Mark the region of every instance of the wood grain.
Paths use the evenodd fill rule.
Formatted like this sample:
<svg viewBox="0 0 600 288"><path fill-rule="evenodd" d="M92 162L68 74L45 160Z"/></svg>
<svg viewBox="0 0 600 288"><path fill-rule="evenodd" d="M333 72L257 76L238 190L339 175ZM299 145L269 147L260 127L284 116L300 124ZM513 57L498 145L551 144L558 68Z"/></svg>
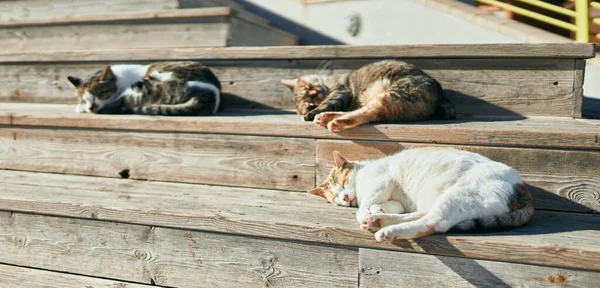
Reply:
<svg viewBox="0 0 600 288"><path fill-rule="evenodd" d="M106 61L110 62L129 61L148 61L172 59L214 60L221 59L239 60L243 59L254 60L265 60L280 59L284 60L321 59L391 58L499 58L556 58L579 59L593 58L595 54L594 44L585 43L554 44L478 44L410 45L385 45L353 46L334 45L275 47L245 47L211 48L139 49L132 53L124 53L116 50L88 51L37 51L33 52L9 51L0 53L0 62L10 62L14 63L51 61L57 62Z"/></svg>
<svg viewBox="0 0 600 288"><path fill-rule="evenodd" d="M81 115L73 112L74 106L64 105L3 103L0 107L0 121L22 126L61 127L95 129L123 129L123 123L127 123L126 129L149 131L158 131L275 136L302 138L391 141L446 144L549 148L561 148L595 150L600 149L600 121L589 120L583 121L577 119L557 117L531 117L521 120L497 117L478 117L466 118L449 121L431 121L395 124L364 125L338 133L332 133L309 122L304 122L293 112L270 110L232 112L219 114L213 117L147 117L135 115Z"/></svg>
<svg viewBox="0 0 600 288"><path fill-rule="evenodd" d="M178 0L130 0L126 1L118 0L107 0L100 2L93 0L55 0L51 1L43 0L20 0L11 2L3 1L0 7L0 20L5 21L17 21L29 19L34 19L52 16L55 17L71 17L81 15L99 15L114 12L157 11L155 10L178 9Z"/></svg>
<svg viewBox="0 0 600 288"><path fill-rule="evenodd" d="M0 261L16 265L33 267L86 275L174 287L205 287L209 286L228 287L297 287L307 285L311 287L357 287L357 250L320 246L272 240L127 224L0 212L0 251Z"/></svg>
<svg viewBox="0 0 600 288"><path fill-rule="evenodd" d="M66 50L123 49L153 47L165 47L210 46L222 47L227 45L228 33L229 28L228 19L224 17L195 20L151 20L128 23L96 23L88 25L27 26L23 27L14 27L0 29L0 41L6 44L7 49L18 51L36 50L40 47L57 50Z"/></svg>
<svg viewBox="0 0 600 288"><path fill-rule="evenodd" d="M143 179L226 185L249 187L260 187L290 190L307 190L314 184L314 140L264 137L159 133L114 132L108 131L37 129L1 129L0 134L0 168L7 169L101 176L108 177L128 177L132 179Z"/></svg>
<svg viewBox="0 0 600 288"><path fill-rule="evenodd" d="M499 115L519 117L523 115L539 115L572 117L575 93L573 59L399 59L415 64L437 79L445 88L445 93L454 105L458 115ZM280 83L280 79L291 79L316 72L324 60L248 60L214 61L207 60L202 62L213 69L221 81L225 94L224 107L253 107L295 109L295 103L289 89ZM66 76L71 75L86 77L108 63L79 63L47 64L39 63L34 65L27 64L11 65L6 64L0 74L0 83L4 88L0 93L0 102L27 102L72 104L74 97ZM242 42L253 43L291 44L294 39L274 35L280 32L259 32L256 25L245 25L242 20L231 20L231 37L227 36L227 23L183 23L160 25L149 34L140 32L132 36L126 33L121 36L112 34L115 30L106 29L106 33L80 33L79 40L57 30L59 37L67 37L56 45L68 45L75 40L75 45L96 45L97 39L104 37L138 37L141 42L151 39L155 45L172 45L176 43L190 43L197 41L197 37L183 41L175 40L190 34L180 27L187 25L204 25L214 27L200 33L212 33L211 41L202 40L207 45L247 45ZM379 59L367 60L333 60L334 74L347 73ZM112 26L116 29L136 29L136 25ZM39 36L49 41L55 41L48 31ZM75 29L98 29L98 26L83 26ZM174 41L153 41L160 37ZM151 29L146 25L138 25L143 29Z"/></svg>
<svg viewBox="0 0 600 288"><path fill-rule="evenodd" d="M228 7L213 7L211 8L185 9L150 11L142 11L128 12L112 13L101 15L79 15L64 17L59 17L39 18L17 21L13 20L0 22L0 28L32 26L58 26L84 24L107 24L111 22L135 22L141 20L177 20L182 21L186 19L191 19L217 17L225 17L233 15L232 10Z"/></svg>
<svg viewBox="0 0 600 288"><path fill-rule="evenodd" d="M396 241L392 244L376 243L372 234L360 230L355 218L355 209L333 206L322 199L305 193L283 193L279 191L143 181L11 171L0 171L0 181L4 189L0 196L0 210L111 221L242 235L358 247L377 248L511 262L593 270L600 271L600 215L589 214L536 211L532 221L526 226L515 230L485 234L450 234L436 235L412 241ZM311 266L317 266L318 261L311 261ZM135 237L134 232L128 232L131 237ZM0 247L13 247L7 244Z"/></svg>
<svg viewBox="0 0 600 288"><path fill-rule="evenodd" d="M229 42L227 46L293 46L298 44L298 40L296 36L276 29L272 27L264 27L267 25L261 25L247 20L252 20L252 18L246 17L246 19L240 19L235 17L230 19L230 29Z"/></svg>
<svg viewBox="0 0 600 288"><path fill-rule="evenodd" d="M79 288L83 287L90 288L149 288L154 286L131 283L83 276L32 269L6 265L0 265L0 287L40 288L53 288L57 287L66 288Z"/></svg>
<svg viewBox="0 0 600 288"><path fill-rule="evenodd" d="M486 147L474 146L449 146L435 145L439 147L452 147L481 154L495 161L499 161L516 169L530 187L534 195L536 208L541 209L582 212L600 211L600 165L600 151L579 151L513 148ZM339 151L349 159L354 160L362 160L381 157L405 149L427 147L431 145L391 142L358 141L318 140L316 145L317 177L317 183L324 181L333 165L333 151Z"/></svg>
<svg viewBox="0 0 600 288"><path fill-rule="evenodd" d="M570 269L508 263L440 256L414 254L368 249L359 249L360 268L359 287L501 287L543 287L556 286L579 287L583 288L595 286L600 280L600 273Z"/></svg>
<svg viewBox="0 0 600 288"><path fill-rule="evenodd" d="M574 86L573 110L573 118L583 118L583 87L585 75L584 77L586 61L577 59L579 60L575 60L575 74L573 88Z"/></svg>

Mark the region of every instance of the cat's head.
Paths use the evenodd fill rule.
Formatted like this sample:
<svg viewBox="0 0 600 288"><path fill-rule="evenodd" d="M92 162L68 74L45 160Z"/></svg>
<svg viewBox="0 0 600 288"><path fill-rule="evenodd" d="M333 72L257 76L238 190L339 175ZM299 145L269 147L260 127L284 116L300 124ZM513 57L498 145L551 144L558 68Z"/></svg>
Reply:
<svg viewBox="0 0 600 288"><path fill-rule="evenodd" d="M324 100L328 93L328 89L322 80L322 76L316 75L308 75L290 80L281 80L281 83L290 89L293 95L296 105L298 115L304 115L318 106Z"/></svg>
<svg viewBox="0 0 600 288"><path fill-rule="evenodd" d="M89 76L86 80L72 76L68 76L68 79L75 89L75 93L79 104L83 104L89 112L95 112L102 108L107 103L116 95L118 89L117 86L117 79L110 66L106 66L106 67Z"/></svg>
<svg viewBox="0 0 600 288"><path fill-rule="evenodd" d="M355 179L356 173L355 164L347 160L339 152L335 151L333 153L335 163L329 175L324 182L315 188L308 191L311 194L323 197L330 203L342 206L357 206L357 202L355 188Z"/></svg>

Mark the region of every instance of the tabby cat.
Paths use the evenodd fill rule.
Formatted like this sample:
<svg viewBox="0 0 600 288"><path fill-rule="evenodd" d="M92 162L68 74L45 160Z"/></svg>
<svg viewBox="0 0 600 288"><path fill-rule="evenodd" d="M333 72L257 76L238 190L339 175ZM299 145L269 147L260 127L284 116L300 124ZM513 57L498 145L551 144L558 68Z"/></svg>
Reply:
<svg viewBox="0 0 600 288"><path fill-rule="evenodd" d="M431 119L454 119L454 108L444 95L442 87L437 81L412 64L396 61L387 60L373 63L347 74L341 75L334 75L316 74L303 76L297 79L280 81L291 90L295 98L297 111L305 121L313 121L316 125L327 127L330 131L335 132L354 127L365 123L376 122L413 121Z"/></svg>
<svg viewBox="0 0 600 288"><path fill-rule="evenodd" d="M374 232L377 241L392 241L395 237L409 239L447 231L468 232L501 230L519 227L529 222L534 212L532 196L518 174L513 168L475 153L447 148L419 148L405 150L393 155L373 160L350 162L338 152L334 152L334 166L325 182L308 193L324 197L331 203L343 206L359 206L356 216L362 230Z"/></svg>
<svg viewBox="0 0 600 288"><path fill-rule="evenodd" d="M148 65L121 65L107 66L84 80L69 75L68 80L74 86L79 103L76 108L76 112L83 113L88 112L104 114L139 114L181 116L207 115L216 113L220 108L221 87L220 82L210 69L197 62L161 62Z"/></svg>

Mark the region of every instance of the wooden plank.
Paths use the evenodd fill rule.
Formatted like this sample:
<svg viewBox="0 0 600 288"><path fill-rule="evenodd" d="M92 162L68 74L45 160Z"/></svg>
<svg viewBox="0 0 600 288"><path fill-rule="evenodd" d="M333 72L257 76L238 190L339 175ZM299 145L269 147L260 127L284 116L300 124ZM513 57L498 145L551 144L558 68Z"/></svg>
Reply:
<svg viewBox="0 0 600 288"><path fill-rule="evenodd" d="M424 255L367 249L360 249L359 254L360 268L359 287L497 287L545 287L552 286L585 287L594 287L600 280L600 273L570 269L517 264L441 256Z"/></svg>
<svg viewBox="0 0 600 288"><path fill-rule="evenodd" d="M146 20L178 20L180 21L188 19L206 18L231 16L232 12L230 8L226 7L214 7L208 8L174 10L144 11L127 12L113 13L101 15L78 15L62 17L37 18L17 21L13 20L0 22L0 29L14 27L37 26L56 26L99 23L106 24L112 22L134 22Z"/></svg>
<svg viewBox="0 0 600 288"><path fill-rule="evenodd" d="M130 0L126 1L118 0L107 0L100 2L93 0L55 0L51 1L43 0L18 0L20 1L3 2L0 8L0 20L5 21L20 21L20 20L41 18L50 16L57 17L66 17L80 15L97 15L115 12L153 11L178 8L178 0Z"/></svg>
<svg viewBox="0 0 600 288"><path fill-rule="evenodd" d="M582 43L554 44L477 44L411 45L393 45L347 46L334 45L330 46L251 47L207 48L186 48L168 49L164 48L150 49L139 49L132 53L124 53L120 50L78 51L37 51L33 52L15 51L0 52L0 62L10 63L51 61L58 62L103 61L115 62L124 61L148 61L174 59L183 60L210 60L225 59L236 60L247 59L260 60L283 59L291 60L308 59L343 59L372 58L376 59L387 58L496 58L556 58L579 59L594 57L595 53L593 44Z"/></svg>
<svg viewBox="0 0 600 288"><path fill-rule="evenodd" d="M600 215L590 214L537 211L529 225L518 229L496 233L480 234L454 234L436 235L411 241L396 241L391 244L376 243L372 234L360 230L354 214L356 210L352 208L334 206L317 197L304 193L284 193L277 191L171 183L167 183L12 171L0 171L0 181L4 189L0 196L0 210L120 222L252 236L358 247L368 247L443 255L593 270L600 271ZM317 266L318 261L311 261L313 266Z"/></svg>
<svg viewBox="0 0 600 288"><path fill-rule="evenodd" d="M298 44L297 37L273 28L266 29L266 28L243 19L233 18L231 20L229 42L229 46L293 46Z"/></svg>
<svg viewBox="0 0 600 288"><path fill-rule="evenodd" d="M458 114L501 115L516 116L525 115L572 116L575 91L573 87L574 76L572 59L519 59L486 59L401 59L416 64L441 82L445 89L445 93L453 103ZM226 95L223 107L239 106L247 107L296 108L290 90L280 83L280 79L288 79L315 73L323 60L272 60L266 61L244 60L234 61L202 61L213 69L221 81ZM70 75L88 75L96 71L106 63L84 64L53 64L8 65L2 66L4 73L0 73L0 84L3 88L0 92L0 101L15 102L61 103L66 104L74 103L73 92L65 76ZM376 60L334 60L334 73L346 73ZM205 33L216 33L213 41L205 41L207 45L228 45L224 23L200 24L214 26L215 30ZM165 37L183 38L185 32L178 27L161 26ZM274 41L287 41L291 39L272 35L261 38L249 33L243 33L263 42ZM76 45L96 45L98 35L92 33L87 40ZM232 36L230 45L243 45L244 37ZM69 38L59 45L65 45L78 39ZM137 36L142 41L150 36L143 33ZM231 33L236 33L237 26L233 25ZM170 45L161 41L155 45ZM111 31L101 35L112 35ZM135 27L123 26L129 30ZM53 38L44 38L51 42ZM152 31L153 35L160 32Z"/></svg>
<svg viewBox="0 0 600 288"><path fill-rule="evenodd" d="M573 60L569 59L424 59L399 59L416 65L440 82L444 88L444 93L454 105L457 114L496 115L518 116L522 115L537 116L554 116L571 117L573 112L574 86ZM359 60L334 60L334 69L336 73L345 73L358 69L363 66L383 59Z"/></svg>
<svg viewBox="0 0 600 288"><path fill-rule="evenodd" d="M0 216L0 262L86 275L174 287L206 287L210 286L227 287L298 287L306 285L313 287L357 287L357 251L352 249L311 245L280 241L137 225L2 212Z"/></svg>
<svg viewBox="0 0 600 288"><path fill-rule="evenodd" d="M573 88L574 86L574 93L572 113L572 117L577 118L583 118L583 89L584 77L586 62L585 60L575 60L575 74Z"/></svg>
<svg viewBox="0 0 600 288"><path fill-rule="evenodd" d="M481 154L493 160L504 163L516 169L530 187L534 196L536 208L541 209L581 212L600 211L600 165L600 151L580 151L514 148L485 147L477 146L452 146L452 147ZM359 160L382 157L404 149L433 146L429 145L391 142L357 141L318 140L316 145L317 183L324 181L333 165L333 151L339 151L350 159ZM449 147L440 145L434 145L438 147Z"/></svg>
<svg viewBox="0 0 600 288"><path fill-rule="evenodd" d="M490 118L482 117L467 118L448 121L429 121L399 124L386 124L364 125L338 133L332 133L309 122L302 122L294 112L272 110L268 111L263 110L251 112L245 111L222 113L212 117L151 117L135 115L110 115L78 114L73 112L74 106L42 104L21 104L1 103L0 108L0 118L15 125L28 126L84 128L89 129L123 129L123 123L127 123L127 129L155 131L276 136L303 138L392 141L446 144L497 146L584 149L598 150L600 146L600 122L582 121L577 119L556 117L531 117L521 120L494 117Z"/></svg>
<svg viewBox="0 0 600 288"><path fill-rule="evenodd" d="M79 288L83 287L90 288L115 288L119 287L126 288L149 288L154 286L131 283L119 281L102 279L83 276L32 269L6 265L0 265L0 287L40 288L52 288L56 287L67 288Z"/></svg>
<svg viewBox="0 0 600 288"><path fill-rule="evenodd" d="M90 25L40 26L17 27L0 29L0 41L7 44L7 49L18 51L37 50L41 47L48 49L66 49L83 50L106 49L120 49L165 47L206 46L226 46L229 26L227 18L214 18L206 19L202 18L198 20L164 20L129 23L101 23ZM190 37L190 31L194 31L194 37Z"/></svg>
<svg viewBox="0 0 600 288"><path fill-rule="evenodd" d="M144 179L252 187L260 187L290 190L305 190L314 185L314 140L264 137L161 133L143 133L79 130L27 129L3 129L0 133L0 168L6 169L74 174L137 179Z"/></svg>

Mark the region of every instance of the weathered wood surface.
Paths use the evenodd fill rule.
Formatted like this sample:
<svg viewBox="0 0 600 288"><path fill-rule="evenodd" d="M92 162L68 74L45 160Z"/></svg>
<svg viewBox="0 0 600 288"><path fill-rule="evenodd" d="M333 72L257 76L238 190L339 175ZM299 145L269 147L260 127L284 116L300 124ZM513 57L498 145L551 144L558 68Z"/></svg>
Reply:
<svg viewBox="0 0 600 288"><path fill-rule="evenodd" d="M436 235L412 241L397 240L392 244L376 243L372 234L360 230L354 215L356 209L334 206L317 197L303 193L285 193L278 191L143 181L11 171L0 171L0 180L4 189L0 196L0 210L112 221L234 234L349 246L378 248L512 262L594 270L600 270L600 215L589 214L537 211L531 223L524 227L510 231L485 234L456 234ZM311 261L313 266L317 266L319 261ZM116 253L122 250L112 249Z"/></svg>
<svg viewBox="0 0 600 288"><path fill-rule="evenodd" d="M452 147L481 154L493 160L504 163L516 169L531 188L534 195L536 208L542 209L583 212L600 211L600 156L600 151L580 151L516 148L508 148L469 146L449 146L435 145L439 147ZM333 165L333 151L339 151L351 160L362 160L381 157L399 151L412 148L427 147L432 145L391 142L359 141L317 140L316 153L317 183L324 181Z"/></svg>
<svg viewBox="0 0 600 288"><path fill-rule="evenodd" d="M457 114L520 116L520 115L573 116L574 102L581 102L580 93L576 93L582 84L575 80L574 59L403 59L420 67L443 84L446 94L455 107ZM208 61L201 61L213 69L221 81L225 92L224 107L248 107L295 108L295 103L289 89L280 83L280 79L289 79L315 73L324 62L320 60L262 60ZM0 74L0 84L3 88L0 92L0 101L11 102L63 103L70 104L74 102L73 92L66 76L73 75L85 77L100 69L104 65L100 63L91 64L81 63L44 64L30 64L4 65ZM284 44L285 39L269 33L251 33L247 30L262 29L255 25L237 25L241 20L235 20L232 27L231 45L243 45L244 41L268 42L265 38L280 39L279 44ZM332 65L334 73L345 73L381 59L370 60L333 60ZM226 23L205 23L200 25L214 26L216 30L203 32L222 35L205 42L212 46L211 41L222 41L213 45L225 45L227 29L217 29L218 24L225 28ZM189 24L173 24L178 26L172 34L169 29L153 33L165 33L164 37L171 38L187 37L180 26ZM89 37L89 45L96 45L98 37L120 37L110 31L99 35L83 33L80 37ZM155 45L172 45L173 41L156 41ZM136 34L136 37L147 37L149 34ZM72 41L70 36L63 33L63 37L70 37L65 43ZM236 32L237 27L243 30L241 35ZM198 41L196 36L188 41ZM84 26L79 29L87 29L91 27ZM133 29L129 25L124 28Z"/></svg>
<svg viewBox="0 0 600 288"><path fill-rule="evenodd" d="M94 24L102 23L106 24L112 22L134 22L146 20L180 20L203 18L233 16L232 10L227 7L213 7L209 8L185 9L150 11L142 11L126 12L112 13L100 15L77 15L65 17L53 17L39 18L16 21L13 20L0 22L0 28L31 26L58 26L84 24Z"/></svg>
<svg viewBox="0 0 600 288"><path fill-rule="evenodd" d="M105 131L37 129L0 129L0 168L4 169L48 172L137 179L143 179L251 187L258 187L291 190L305 190L314 185L314 148L314 139L304 139L242 136L159 133L144 133Z"/></svg>
<svg viewBox="0 0 600 288"><path fill-rule="evenodd" d="M229 37L229 41L227 46L293 46L298 44L298 40L296 36L276 29L272 27L265 27L257 23L248 21L248 19L240 19L236 17L234 18L230 18Z"/></svg>
<svg viewBox="0 0 600 288"><path fill-rule="evenodd" d="M364 125L338 133L332 133L309 122L303 122L292 112L278 111L274 110L266 111L221 113L213 117L147 117L136 115L98 115L73 113L74 105L1 103L0 108L0 123L28 126L140 130L153 131L184 132L251 135L296 137L303 138L395 141L446 144L462 144L492 146L509 146L551 148L571 148L597 150L600 148L600 120L585 120L557 117L532 117L521 120L498 118L485 118L477 117L447 121L433 121L393 124Z"/></svg>
<svg viewBox="0 0 600 288"><path fill-rule="evenodd" d="M242 20L229 7L216 7L214 8L184 9L147 12L116 13L105 15L39 19L0 23L0 41L5 44L6 50L20 51L39 50L41 46L48 50L83 50L120 49L176 47L222 47L230 45L253 46L296 45L295 36L279 31L259 21L255 23L252 17L246 17Z"/></svg>
<svg viewBox="0 0 600 288"><path fill-rule="evenodd" d="M358 252L354 249L318 246L282 241L171 229L148 226L22 214L16 213L0 212L0 261L4 263L135 282L178 287L357 287Z"/></svg>
<svg viewBox="0 0 600 288"><path fill-rule="evenodd" d="M16 21L48 17L69 17L83 15L94 15L105 14L113 12L127 12L152 11L170 9L177 9L179 4L177 0L106 0L102 1L92 0L21 0L17 1L2 1L2 5L0 5L0 20L5 21Z"/></svg>
<svg viewBox="0 0 600 288"><path fill-rule="evenodd" d="M573 109L573 118L583 118L583 87L585 71L586 61L578 59L575 61L575 74L573 88L574 86Z"/></svg>
<svg viewBox="0 0 600 288"><path fill-rule="evenodd" d="M53 272L35 269L31 269L6 265L0 265L0 287L39 288L54 288L58 287L63 288L143 288L157 287L153 286L110 280L96 278L62 273ZM87 259L82 261L89 261Z"/></svg>
<svg viewBox="0 0 600 288"><path fill-rule="evenodd" d="M596 286L600 281L600 273L570 269L498 262L451 257L403 253L368 249L359 249L360 268L359 287L369 288L402 287L538 287L558 286L587 288Z"/></svg>
<svg viewBox="0 0 600 288"><path fill-rule="evenodd" d="M442 58L446 59L459 58L547 58L587 59L595 57L595 49L593 44L585 43L574 43L562 44L465 44L421 45L379 45L357 46L331 45L284 47L245 47L209 48L138 49L134 54L124 53L118 50L88 51L40 51L30 52L10 51L0 53L0 62L13 62L11 63L52 61L59 62L106 61L114 62L123 61L145 61L173 59L213 60L217 59L240 60L244 59L265 60L279 59L286 60L313 59L400 58Z"/></svg>

